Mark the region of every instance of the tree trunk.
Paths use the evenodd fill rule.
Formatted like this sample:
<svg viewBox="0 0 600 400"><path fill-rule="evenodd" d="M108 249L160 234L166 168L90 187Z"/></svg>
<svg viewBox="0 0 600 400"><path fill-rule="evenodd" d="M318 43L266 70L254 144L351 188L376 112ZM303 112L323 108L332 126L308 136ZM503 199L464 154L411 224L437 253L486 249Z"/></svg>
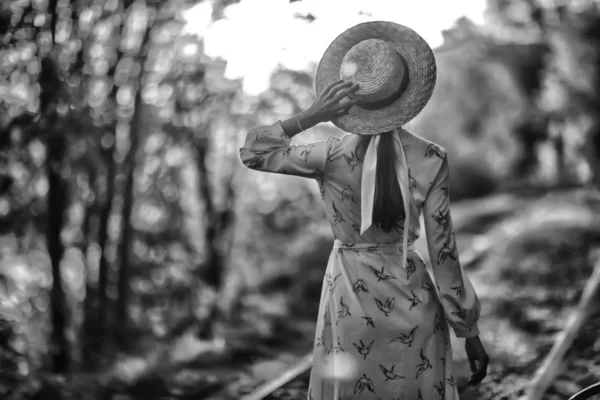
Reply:
<svg viewBox="0 0 600 400"><path fill-rule="evenodd" d="M600 150L600 121L594 123L592 129L588 132L587 137L586 156L588 164L591 170L590 184L597 189L600 188L600 156L599 158Z"/></svg>
<svg viewBox="0 0 600 400"><path fill-rule="evenodd" d="M68 194L67 185L61 176L61 172L66 152L66 135L58 126L59 119L56 112L56 108L61 91L61 83L58 71L53 59L46 55L41 59L41 70L38 80L41 87L40 98L40 113L45 124L46 152L46 169L48 184L46 218L47 218L46 235L46 241L47 249L51 263L53 282L50 294L50 305L52 329L50 351L53 373L63 374L68 371L70 358L67 339L65 333L67 321L67 313L65 297L62 285L60 264L64 253L64 247L61 240L61 236L64 220L64 214L68 201ZM52 18L52 29L53 39L57 18L56 8L58 0L51 0L48 7Z"/></svg>
<svg viewBox="0 0 600 400"><path fill-rule="evenodd" d="M108 307L107 289L108 285L109 269L109 264L106 253L106 249L108 242L108 234L109 222L112 209L112 204L115 188L116 166L113 160L113 147L105 150L105 159L107 164L106 191L100 210L99 221L98 243L101 253L100 252L98 283L97 291L98 293L97 314L96 321L98 341L98 348L103 349L107 331L107 320L106 315Z"/></svg>
<svg viewBox="0 0 600 400"><path fill-rule="evenodd" d="M51 261L53 281L50 297L51 309L52 331L50 351L52 356L53 372L63 374L68 371L69 357L68 345L65 334L65 328L67 320L65 298L62 285L60 264L65 249L60 238L64 220L64 211L67 204L67 198L68 194L66 185L61 176L61 168L65 150L65 138L60 134L50 134L47 145L47 176L48 180L47 215L48 220L46 236L48 253Z"/></svg>
<svg viewBox="0 0 600 400"><path fill-rule="evenodd" d="M206 223L205 228L205 260L199 271L199 279L209 285L216 291L220 290L223 274L223 257L216 245L216 240L222 225L223 215L217 211L213 202L213 195L210 186L208 169L206 165L207 154L210 141L206 138L195 139L195 146L197 158L198 174L200 192L199 195L204 202L205 206ZM210 339L213 335L213 325L218 313L216 301L209 306L210 310L208 314L202 321L198 321L199 328L198 337L205 340Z"/></svg>
<svg viewBox="0 0 600 400"><path fill-rule="evenodd" d="M86 261L85 264L86 286L85 295L82 308L83 308L82 319L78 335L80 345L79 350L81 359L80 362L84 365L88 364L91 360L91 350L93 346L89 339L94 331L92 316L93 316L92 307L96 294L95 288L90 281L90 262L88 252L88 248L93 239L92 234L92 223L97 207L97 202L95 197L85 208L85 213L81 228L82 234L81 251ZM94 191L96 177L91 166L88 175L88 183L90 190Z"/></svg>
<svg viewBox="0 0 600 400"><path fill-rule="evenodd" d="M200 329L197 337L204 339L212 338L213 324L222 311L228 314L231 310L222 310L219 308L221 300L228 300L230 305L235 303L239 288L235 286L224 286L224 279L226 272L226 263L230 254L233 238L233 228L235 221L235 211L236 195L233 186L233 175L228 179L226 207L219 209L213 202L213 194L210 188L208 168L206 164L209 148L209 140L204 138L194 142L198 159L197 163L199 176L200 197L204 200L207 225L205 227L206 249L206 259L200 271L200 279L213 287L218 294L205 320L199 321Z"/></svg>
<svg viewBox="0 0 600 400"><path fill-rule="evenodd" d="M221 226L222 213L218 212L213 202L213 194L210 186L208 169L206 165L210 141L204 138L196 141L195 145L197 157L197 161L199 177L200 198L204 200L207 225L205 226L206 250L206 258L204 268L202 268L201 275L205 282L216 289L220 287L223 273L222 266L222 257L216 246L215 242Z"/></svg>
<svg viewBox="0 0 600 400"><path fill-rule="evenodd" d="M120 266L118 276L118 296L116 312L116 331L115 329L117 343L122 346L125 345L128 319L127 314L127 308L129 303L130 291L129 281L130 275L131 252L130 251L133 234L133 230L131 224L131 218L135 192L134 181L134 177L138 144L142 124L143 102L141 96L141 89L139 87L136 95L134 116L131 122L130 137L130 147L123 163L126 170L126 178L123 196L124 202L123 201L122 219L123 223L122 236L119 249Z"/></svg>
<svg viewBox="0 0 600 400"><path fill-rule="evenodd" d="M237 316L235 313L244 289L242 280L238 271L227 269L231 259L236 238L236 214L238 198L234 186L234 181L235 169L228 182L228 209L225 216L222 217L222 225L220 231L219 238L225 242L222 252L223 277L217 302L217 308L224 318L234 318ZM216 317L217 313L215 310L214 314Z"/></svg>

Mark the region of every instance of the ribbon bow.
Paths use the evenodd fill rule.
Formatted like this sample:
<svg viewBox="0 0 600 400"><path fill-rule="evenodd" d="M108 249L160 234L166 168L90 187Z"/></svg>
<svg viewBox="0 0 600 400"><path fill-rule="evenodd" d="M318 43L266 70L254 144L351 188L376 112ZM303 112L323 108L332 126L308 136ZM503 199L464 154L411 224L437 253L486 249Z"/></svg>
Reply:
<svg viewBox="0 0 600 400"><path fill-rule="evenodd" d="M377 152L380 141L380 135L375 135L371 139L365 155L362 172L361 181L361 236L372 224L372 219L375 190L377 159ZM394 140L392 140L396 157L395 167L399 185L402 194L405 212L404 226L402 247L403 257L402 265L405 269L407 256L409 220L410 211L409 206L409 186L408 167L403 147L399 137L398 131L395 130L387 134L392 134Z"/></svg>

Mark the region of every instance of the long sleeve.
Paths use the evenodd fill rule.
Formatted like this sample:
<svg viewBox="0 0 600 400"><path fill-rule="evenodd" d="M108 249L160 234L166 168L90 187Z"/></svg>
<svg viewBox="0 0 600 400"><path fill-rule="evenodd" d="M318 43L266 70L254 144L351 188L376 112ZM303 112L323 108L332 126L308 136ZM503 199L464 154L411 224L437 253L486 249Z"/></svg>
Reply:
<svg viewBox="0 0 600 400"><path fill-rule="evenodd" d="M472 337L480 334L477 324L480 314L480 304L471 282L462 270L459 260L449 205L449 187L450 183L448 158L444 157L438 173L426 198L423 210L428 248L433 272L438 289L440 299L447 321L454 331L457 337Z"/></svg>
<svg viewBox="0 0 600 400"><path fill-rule="evenodd" d="M294 175L311 178L319 178L324 173L328 152L332 142L330 140L317 142L305 145L291 145L291 139L286 135L281 123L278 122L270 126L261 126L251 129L247 134L244 146L240 150L240 157L243 164L251 169L267 172Z"/></svg>

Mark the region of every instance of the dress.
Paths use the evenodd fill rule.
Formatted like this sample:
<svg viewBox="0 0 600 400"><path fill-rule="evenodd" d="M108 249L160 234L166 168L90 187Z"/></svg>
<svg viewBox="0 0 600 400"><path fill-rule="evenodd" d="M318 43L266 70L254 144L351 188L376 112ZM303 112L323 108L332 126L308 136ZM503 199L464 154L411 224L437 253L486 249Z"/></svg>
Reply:
<svg viewBox="0 0 600 400"><path fill-rule="evenodd" d="M361 163L355 152L358 136L348 135L306 145L292 146L281 125L278 121L273 125L254 128L248 134L240 155L242 162L249 168L262 171L294 175L315 179L318 183L335 240L325 273L321 296L307 400L366 400L459 399L452 371L452 358L449 325L457 337L470 337L479 334L477 323L480 313L480 303L471 283L462 271L458 258L449 208L449 169L445 148L403 130L397 132L403 148L408 169L409 192L409 230L406 269L402 269L402 222L390 234L373 225L360 236L361 208ZM424 261L413 245L420 234L419 217L423 213L432 274L427 269Z"/></svg>

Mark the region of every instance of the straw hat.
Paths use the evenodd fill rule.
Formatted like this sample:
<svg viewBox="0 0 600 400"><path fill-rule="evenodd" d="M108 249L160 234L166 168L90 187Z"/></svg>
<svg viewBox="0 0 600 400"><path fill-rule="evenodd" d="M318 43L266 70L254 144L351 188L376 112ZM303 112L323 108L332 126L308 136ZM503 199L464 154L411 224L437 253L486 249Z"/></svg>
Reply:
<svg viewBox="0 0 600 400"><path fill-rule="evenodd" d="M357 105L353 106L347 114L331 121L338 127L344 131L360 135L375 135L401 127L412 119L425 107L431 96L435 86L437 69L433 51L423 38L410 28L391 22L377 21L359 24L345 31L332 42L325 52L317 68L316 81L316 91L319 96L329 84L340 79L345 79L359 84L359 90L354 94L360 101Z"/></svg>

